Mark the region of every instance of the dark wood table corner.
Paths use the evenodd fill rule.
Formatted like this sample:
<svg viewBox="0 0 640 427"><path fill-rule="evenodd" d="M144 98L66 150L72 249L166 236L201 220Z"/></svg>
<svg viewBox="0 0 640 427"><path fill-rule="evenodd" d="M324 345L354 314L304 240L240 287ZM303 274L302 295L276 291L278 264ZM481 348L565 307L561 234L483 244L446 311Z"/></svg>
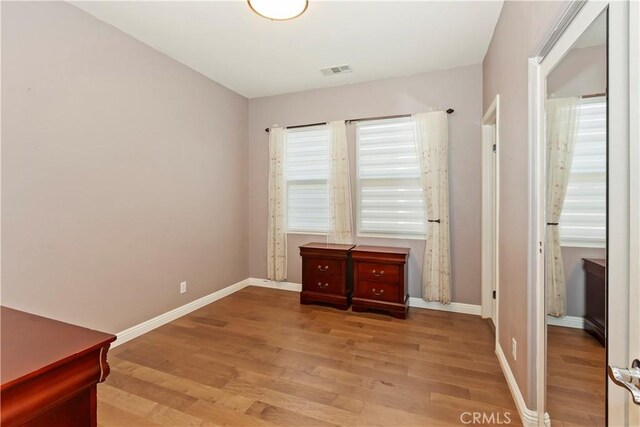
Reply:
<svg viewBox="0 0 640 427"><path fill-rule="evenodd" d="M110 370L107 360L107 353L111 343L116 340L116 336L2 306L0 310L1 345L0 350L0 425L5 426L19 425L57 427L68 426L97 426L97 384L105 380Z"/></svg>

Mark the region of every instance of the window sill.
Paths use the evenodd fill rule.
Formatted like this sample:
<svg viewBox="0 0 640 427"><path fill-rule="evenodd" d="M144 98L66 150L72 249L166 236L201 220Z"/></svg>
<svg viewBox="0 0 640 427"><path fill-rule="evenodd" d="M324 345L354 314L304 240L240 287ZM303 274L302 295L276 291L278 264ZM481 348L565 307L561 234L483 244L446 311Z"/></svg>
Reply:
<svg viewBox="0 0 640 427"><path fill-rule="evenodd" d="M560 245L563 249L564 247L571 248L587 248L602 249L606 249L606 244L604 243L588 242L561 242Z"/></svg>
<svg viewBox="0 0 640 427"><path fill-rule="evenodd" d="M416 235L401 235L385 234L363 233L358 233L357 236L359 238L381 238L385 239L404 240L422 240L422 241L426 240L426 236Z"/></svg>
<svg viewBox="0 0 640 427"><path fill-rule="evenodd" d="M323 236L327 236L327 233L325 232L311 231L287 231L286 234L289 235L312 235Z"/></svg>
<svg viewBox="0 0 640 427"><path fill-rule="evenodd" d="M355 236L358 238L374 238L381 239L404 240L426 240L426 236L406 235L395 235L377 234L359 233ZM301 235L320 236L327 237L327 232L306 231L287 231L286 234L289 235Z"/></svg>

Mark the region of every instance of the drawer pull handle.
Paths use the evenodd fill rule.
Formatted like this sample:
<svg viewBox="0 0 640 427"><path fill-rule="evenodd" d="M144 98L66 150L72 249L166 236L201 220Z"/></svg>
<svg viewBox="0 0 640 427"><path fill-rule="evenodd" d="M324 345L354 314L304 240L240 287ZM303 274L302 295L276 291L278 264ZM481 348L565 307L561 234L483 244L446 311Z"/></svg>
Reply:
<svg viewBox="0 0 640 427"><path fill-rule="evenodd" d="M379 296L383 295L384 293L384 289L381 289L378 293L374 287L372 290L372 291L374 295Z"/></svg>
<svg viewBox="0 0 640 427"><path fill-rule="evenodd" d="M324 285L320 282L318 282L317 286L323 289L328 287L328 283L325 283Z"/></svg>
<svg viewBox="0 0 640 427"><path fill-rule="evenodd" d="M384 274L384 272L382 269L379 273L374 269L373 271L372 269L372 274L373 274L378 277L379 277Z"/></svg>
<svg viewBox="0 0 640 427"><path fill-rule="evenodd" d="M321 265L318 265L318 270L323 271L323 272L328 270L329 266L328 265L323 268Z"/></svg>

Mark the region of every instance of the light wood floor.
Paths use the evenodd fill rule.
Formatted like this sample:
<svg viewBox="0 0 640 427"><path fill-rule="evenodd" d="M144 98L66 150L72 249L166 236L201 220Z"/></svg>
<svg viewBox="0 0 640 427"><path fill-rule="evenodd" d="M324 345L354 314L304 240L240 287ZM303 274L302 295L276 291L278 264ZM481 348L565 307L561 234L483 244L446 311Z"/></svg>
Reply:
<svg viewBox="0 0 640 427"><path fill-rule="evenodd" d="M110 351L111 375L98 388L98 422L100 426L206 425L262 426L266 425L297 426L418 426L461 425L460 416L463 412L484 412L504 419L508 412L512 425L522 425L494 352L494 338L487 324L478 317L430 310L411 309L407 320L401 320L378 314L344 312L327 307L299 305L297 293L263 288L249 287Z"/></svg>
<svg viewBox="0 0 640 427"><path fill-rule="evenodd" d="M606 367L605 348L583 330L559 327L549 325L548 329L547 390L547 410L551 418L553 427L588 426L605 426L605 393Z"/></svg>

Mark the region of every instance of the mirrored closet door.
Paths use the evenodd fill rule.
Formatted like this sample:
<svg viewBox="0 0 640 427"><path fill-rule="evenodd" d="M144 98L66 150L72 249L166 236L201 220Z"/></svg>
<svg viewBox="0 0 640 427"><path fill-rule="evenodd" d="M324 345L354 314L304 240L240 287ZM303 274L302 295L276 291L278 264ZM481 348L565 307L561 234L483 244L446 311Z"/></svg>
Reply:
<svg viewBox="0 0 640 427"><path fill-rule="evenodd" d="M607 247L607 13L606 9L587 29L546 78L547 96L545 104L546 151L546 210L545 214L546 230L545 276L547 321L547 410L553 426L575 425L588 426L606 426L606 387L607 285L606 281Z"/></svg>

